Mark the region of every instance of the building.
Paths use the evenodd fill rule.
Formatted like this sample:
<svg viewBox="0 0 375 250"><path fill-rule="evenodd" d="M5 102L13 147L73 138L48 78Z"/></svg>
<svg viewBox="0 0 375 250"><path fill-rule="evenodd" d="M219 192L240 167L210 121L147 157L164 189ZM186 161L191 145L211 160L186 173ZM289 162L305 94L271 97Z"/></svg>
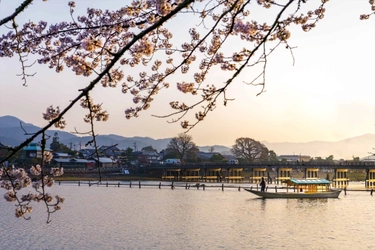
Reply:
<svg viewBox="0 0 375 250"><path fill-rule="evenodd" d="M99 157L99 162L98 160L96 157L93 157L88 160L93 160L97 164L99 163L99 166L102 168L108 168L117 167L118 165L117 161L114 160L110 158L104 157Z"/></svg>
<svg viewBox="0 0 375 250"><path fill-rule="evenodd" d="M42 158L42 148L36 143L30 143L29 145L23 148L23 157L26 158ZM48 148L45 148L44 151L52 151Z"/></svg>
<svg viewBox="0 0 375 250"><path fill-rule="evenodd" d="M155 151L148 151L142 150L142 154L148 163L153 164L159 164L159 163L161 159L160 154Z"/></svg>
<svg viewBox="0 0 375 250"><path fill-rule="evenodd" d="M375 160L375 155L370 155L360 158L360 161L365 162L374 162Z"/></svg>
<svg viewBox="0 0 375 250"><path fill-rule="evenodd" d="M96 151L95 149L90 148L87 148L79 150L79 154L82 155L83 158L88 158L94 155Z"/></svg>
<svg viewBox="0 0 375 250"><path fill-rule="evenodd" d="M58 159L59 157L59 159L64 158L64 159L71 158L71 156L67 153L53 152L52 154L54 159Z"/></svg>
<svg viewBox="0 0 375 250"><path fill-rule="evenodd" d="M116 158L120 155L122 151L114 145L110 146L102 146L99 148L98 149L99 154L102 156Z"/></svg>
<svg viewBox="0 0 375 250"><path fill-rule="evenodd" d="M299 154L301 155L280 155L277 157L280 161L285 160L289 162L306 162L310 161L311 157L307 155L303 155Z"/></svg>
<svg viewBox="0 0 375 250"><path fill-rule="evenodd" d="M95 162L94 160L78 159L59 158L58 158L52 160L53 164L57 167L67 169L73 169L80 168L91 169L95 167Z"/></svg>

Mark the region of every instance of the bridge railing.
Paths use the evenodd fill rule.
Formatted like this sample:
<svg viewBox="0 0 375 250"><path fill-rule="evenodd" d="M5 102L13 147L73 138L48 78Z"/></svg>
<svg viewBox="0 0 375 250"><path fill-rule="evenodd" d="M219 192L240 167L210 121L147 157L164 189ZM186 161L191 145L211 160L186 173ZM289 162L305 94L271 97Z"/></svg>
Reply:
<svg viewBox="0 0 375 250"><path fill-rule="evenodd" d="M155 164L149 167L153 168L189 168L193 167L206 168L234 168L238 167L247 168L263 167L272 168L286 167L295 168L304 168L308 167L319 168L340 168L345 167L351 169L363 169L375 167L375 162L368 162L346 161L338 162L326 161L322 161L316 162L318 161L305 162L301 161L293 162L281 162L283 161L275 162L268 161L266 162L239 163L238 164L216 163L193 163L171 164L165 164L159 165Z"/></svg>

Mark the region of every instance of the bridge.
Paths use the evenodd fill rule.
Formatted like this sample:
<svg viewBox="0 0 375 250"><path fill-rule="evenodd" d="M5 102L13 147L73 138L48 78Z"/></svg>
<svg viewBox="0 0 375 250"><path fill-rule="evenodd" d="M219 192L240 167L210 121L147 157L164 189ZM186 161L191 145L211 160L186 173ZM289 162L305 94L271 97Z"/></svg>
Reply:
<svg viewBox="0 0 375 250"><path fill-rule="evenodd" d="M237 164L217 163L194 163L172 164L152 164L146 168L192 168L192 167L199 168L237 168L239 167L244 168L257 168L261 167L270 168L288 168L299 169L309 167L321 169L336 169L340 168L353 169L364 170L370 168L375 168L375 162L362 162L348 161L336 163L327 161L319 162L284 162L281 161L277 162L263 162L241 163Z"/></svg>
<svg viewBox="0 0 375 250"><path fill-rule="evenodd" d="M188 181L241 182L248 178L250 183L259 183L263 177L270 183L274 182L279 183L288 179L292 178L292 172L296 173L296 171L303 174L303 178L312 179L319 177L319 171L333 171L333 176L332 180L333 186L344 188L349 185L348 170L363 170L366 172L365 183L366 188L375 188L375 162L364 162L348 161L336 163L327 161L317 162L284 162L260 162L233 164L221 163L196 163L152 165L144 167L147 172L161 172L163 179L167 180ZM246 171L247 176L243 175Z"/></svg>

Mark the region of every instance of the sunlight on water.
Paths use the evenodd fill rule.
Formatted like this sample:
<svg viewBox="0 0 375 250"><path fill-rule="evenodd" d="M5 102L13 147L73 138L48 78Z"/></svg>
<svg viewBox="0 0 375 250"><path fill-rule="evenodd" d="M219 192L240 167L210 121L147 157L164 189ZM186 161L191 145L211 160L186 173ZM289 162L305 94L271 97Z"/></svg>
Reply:
<svg viewBox="0 0 375 250"><path fill-rule="evenodd" d="M369 192L360 192L348 191L347 195L341 194L339 199L275 199L267 200L259 199L247 192L229 188L222 192L220 188L203 190L178 188L172 190L166 187L159 189L155 187L107 187L62 185L54 187L53 192L66 198L61 211L52 215L52 223L47 225L43 205L33 212L30 221L15 218L13 205L2 200L0 202L2 225L0 229L1 245L11 249L375 249L373 238L375 220L373 214L375 199Z"/></svg>

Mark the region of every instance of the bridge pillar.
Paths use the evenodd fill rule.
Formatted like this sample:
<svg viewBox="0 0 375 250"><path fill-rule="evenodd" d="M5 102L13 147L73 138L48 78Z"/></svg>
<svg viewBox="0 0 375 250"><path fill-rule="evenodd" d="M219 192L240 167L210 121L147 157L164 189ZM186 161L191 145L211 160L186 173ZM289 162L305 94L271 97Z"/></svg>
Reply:
<svg viewBox="0 0 375 250"><path fill-rule="evenodd" d="M200 172L201 171L200 168L186 168L184 171L183 175L181 177L182 180L187 181L198 181L202 178Z"/></svg>
<svg viewBox="0 0 375 250"><path fill-rule="evenodd" d="M292 168L278 168L276 172L276 179L275 177L276 184L279 184L279 182L281 183L282 181L289 180L291 178L291 174Z"/></svg>
<svg viewBox="0 0 375 250"><path fill-rule="evenodd" d="M319 170L318 168L305 168L305 179L315 179L319 178L318 176Z"/></svg>
<svg viewBox="0 0 375 250"><path fill-rule="evenodd" d="M373 188L371 189L375 188L375 169L366 169L366 174L365 187L368 188Z"/></svg>
<svg viewBox="0 0 375 250"><path fill-rule="evenodd" d="M221 168L206 168L204 172L204 174L203 179L207 182L213 181L214 182L222 182L222 179Z"/></svg>
<svg viewBox="0 0 375 250"><path fill-rule="evenodd" d="M342 169L338 168L334 170L334 177L332 181L333 185L333 187L340 188L346 188L349 184L349 179L347 176L348 169Z"/></svg>
<svg viewBox="0 0 375 250"><path fill-rule="evenodd" d="M260 183L262 178L263 177L266 181L267 179L267 169L265 168L253 168L251 173L252 173L250 177L250 183Z"/></svg>
<svg viewBox="0 0 375 250"><path fill-rule="evenodd" d="M234 167L232 168L228 168L227 171L227 176L225 177L227 182L243 182L241 181L245 178L242 175L243 168Z"/></svg>
<svg viewBox="0 0 375 250"><path fill-rule="evenodd" d="M180 173L181 169L165 169L163 174L162 177L163 180L179 180L180 177Z"/></svg>

